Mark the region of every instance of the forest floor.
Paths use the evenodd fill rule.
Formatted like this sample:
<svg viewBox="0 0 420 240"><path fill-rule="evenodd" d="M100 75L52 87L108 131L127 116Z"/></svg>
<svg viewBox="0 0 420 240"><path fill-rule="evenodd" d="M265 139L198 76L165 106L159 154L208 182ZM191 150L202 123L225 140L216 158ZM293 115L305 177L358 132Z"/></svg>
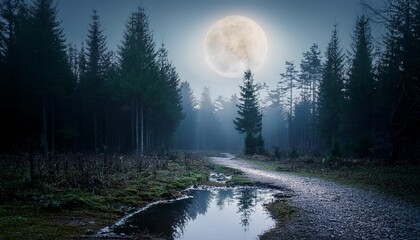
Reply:
<svg viewBox="0 0 420 240"><path fill-rule="evenodd" d="M64 154L52 156L47 159L41 155L33 156L25 154L0 156L0 239L5 240L26 239L30 240L35 239L43 240L54 239L102 239L95 236L98 230L113 223L123 216L152 202L180 197L183 189L196 185L222 186L226 185L208 181L209 172L217 172L232 176L227 185L249 185L254 184L241 171L215 164L208 160L208 156L223 156L215 153L207 154L182 153L159 156L147 156L138 158L132 155L123 155L107 156L103 154ZM33 157L35 183L30 184L30 158ZM159 239L146 235L138 237L142 239ZM272 208L280 206L273 203Z"/></svg>
<svg viewBox="0 0 420 240"><path fill-rule="evenodd" d="M100 228L110 225L122 216L151 202L158 200L175 198L180 196L180 191L193 185L208 183L208 173L215 166L198 155L179 156L171 159L143 159L140 168L138 160L132 156L120 156L110 160L114 163L105 169L103 163L103 156L89 155L76 155L66 154L56 158L53 165L39 157L35 162L37 173L37 182L34 186L30 186L27 181L29 169L27 161L28 156L0 156L0 239L8 240L23 239L78 239L83 235L95 234ZM238 176L233 180L239 182L246 182L245 177ZM217 166L220 170L225 168Z"/></svg>
<svg viewBox="0 0 420 240"><path fill-rule="evenodd" d="M243 171L250 179L286 189L288 199L282 199L296 211L292 219L289 219L287 224L280 224L274 229L263 235L261 239L420 239L420 208L418 202L410 194L418 197L419 181L419 170L415 168L397 167L393 168L381 167L376 168L367 166L354 167L354 164L341 169L335 164L330 165L328 173L320 167L302 167L300 162L296 164L271 162L263 158L245 160L240 158L234 159L229 155L225 157L211 158L216 163ZM388 185L389 190L384 190ZM398 193L398 190L404 193Z"/></svg>

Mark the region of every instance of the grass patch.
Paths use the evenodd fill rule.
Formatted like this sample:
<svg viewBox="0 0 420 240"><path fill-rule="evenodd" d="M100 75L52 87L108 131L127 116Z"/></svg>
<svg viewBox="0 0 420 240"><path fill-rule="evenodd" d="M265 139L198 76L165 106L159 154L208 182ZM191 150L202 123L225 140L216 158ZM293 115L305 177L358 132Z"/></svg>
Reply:
<svg viewBox="0 0 420 240"><path fill-rule="evenodd" d="M267 203L266 207L269 212L274 219L276 219L277 224L283 226L289 221L293 218L296 213L296 209L288 204L286 200L284 199L278 199L268 204Z"/></svg>
<svg viewBox="0 0 420 240"><path fill-rule="evenodd" d="M263 240L282 239L307 239L308 237L307 233L296 228L290 226L297 221L301 222L298 224L303 224L301 217L298 213L298 209L290 205L287 200L287 196L282 196L284 197L280 197L274 201L265 205L270 214L276 221L276 226L259 236L259 239Z"/></svg>

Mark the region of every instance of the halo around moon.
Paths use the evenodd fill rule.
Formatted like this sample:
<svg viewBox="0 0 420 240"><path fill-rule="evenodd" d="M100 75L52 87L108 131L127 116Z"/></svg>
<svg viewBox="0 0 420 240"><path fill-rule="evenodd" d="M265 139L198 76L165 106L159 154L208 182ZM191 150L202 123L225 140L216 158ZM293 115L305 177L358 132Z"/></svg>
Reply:
<svg viewBox="0 0 420 240"><path fill-rule="evenodd" d="M206 60L210 67L215 71L221 75L230 78L238 78L243 76L244 71L248 68L254 71L262 64L266 57L267 53L267 38L262 28L254 21L246 17L235 15L231 15L223 18L214 23L206 34L204 51Z"/></svg>

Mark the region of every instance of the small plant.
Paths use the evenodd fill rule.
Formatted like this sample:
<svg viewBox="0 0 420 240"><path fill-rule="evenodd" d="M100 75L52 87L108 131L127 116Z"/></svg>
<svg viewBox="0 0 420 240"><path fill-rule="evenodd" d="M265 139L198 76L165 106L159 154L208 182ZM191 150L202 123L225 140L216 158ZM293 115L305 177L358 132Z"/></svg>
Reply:
<svg viewBox="0 0 420 240"><path fill-rule="evenodd" d="M280 160L281 158L281 152L279 147L273 147L274 153L273 151L273 155L276 160Z"/></svg>
<svg viewBox="0 0 420 240"><path fill-rule="evenodd" d="M295 159L299 157L299 156L298 152L296 148L293 148L289 153L289 158L291 159Z"/></svg>

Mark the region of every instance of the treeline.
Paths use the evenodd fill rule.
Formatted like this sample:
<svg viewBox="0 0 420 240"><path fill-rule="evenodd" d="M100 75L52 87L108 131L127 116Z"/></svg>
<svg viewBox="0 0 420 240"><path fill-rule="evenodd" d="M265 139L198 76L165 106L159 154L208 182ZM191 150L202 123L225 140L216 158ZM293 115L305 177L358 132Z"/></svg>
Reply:
<svg viewBox="0 0 420 240"><path fill-rule="evenodd" d="M80 49L73 45L67 44L60 23L57 19L54 0L36 0L29 4L22 0L0 0L0 113L0 151L38 151L49 153L60 151L78 151L97 152L110 151L142 153L146 151L167 148L171 143L171 137L183 117L179 79L176 69L168 58L168 54L163 44L157 49L145 11L140 7L128 17L121 43L116 53L108 50L105 36L97 12L93 11L91 22L87 27L88 34Z"/></svg>
<svg viewBox="0 0 420 240"><path fill-rule="evenodd" d="M420 2L407 0L388 1L387 10L379 11L366 6L372 13L371 15L384 23L387 30L382 42L377 44L372 37L369 18L365 16L357 17L352 36L353 41L348 53L343 52L338 35L338 26L334 27L330 41L323 57L316 43L308 51L303 53L303 57L298 66L292 61L285 62L285 72L280 74L280 79L274 88L270 89L261 84L254 91L267 91L267 97L259 102L263 113L262 130L266 151L274 153L291 155L306 154L359 157L379 157L393 162L402 161L418 164L420 157L420 84L419 76L420 56ZM233 150L243 149L243 137L234 132L233 120L238 117L238 98L234 95L230 100L220 101L221 97L212 103L206 89L198 106L191 91L185 82L183 89L183 100L186 117L182 122L176 138L179 148ZM229 116L226 123L222 116Z"/></svg>

